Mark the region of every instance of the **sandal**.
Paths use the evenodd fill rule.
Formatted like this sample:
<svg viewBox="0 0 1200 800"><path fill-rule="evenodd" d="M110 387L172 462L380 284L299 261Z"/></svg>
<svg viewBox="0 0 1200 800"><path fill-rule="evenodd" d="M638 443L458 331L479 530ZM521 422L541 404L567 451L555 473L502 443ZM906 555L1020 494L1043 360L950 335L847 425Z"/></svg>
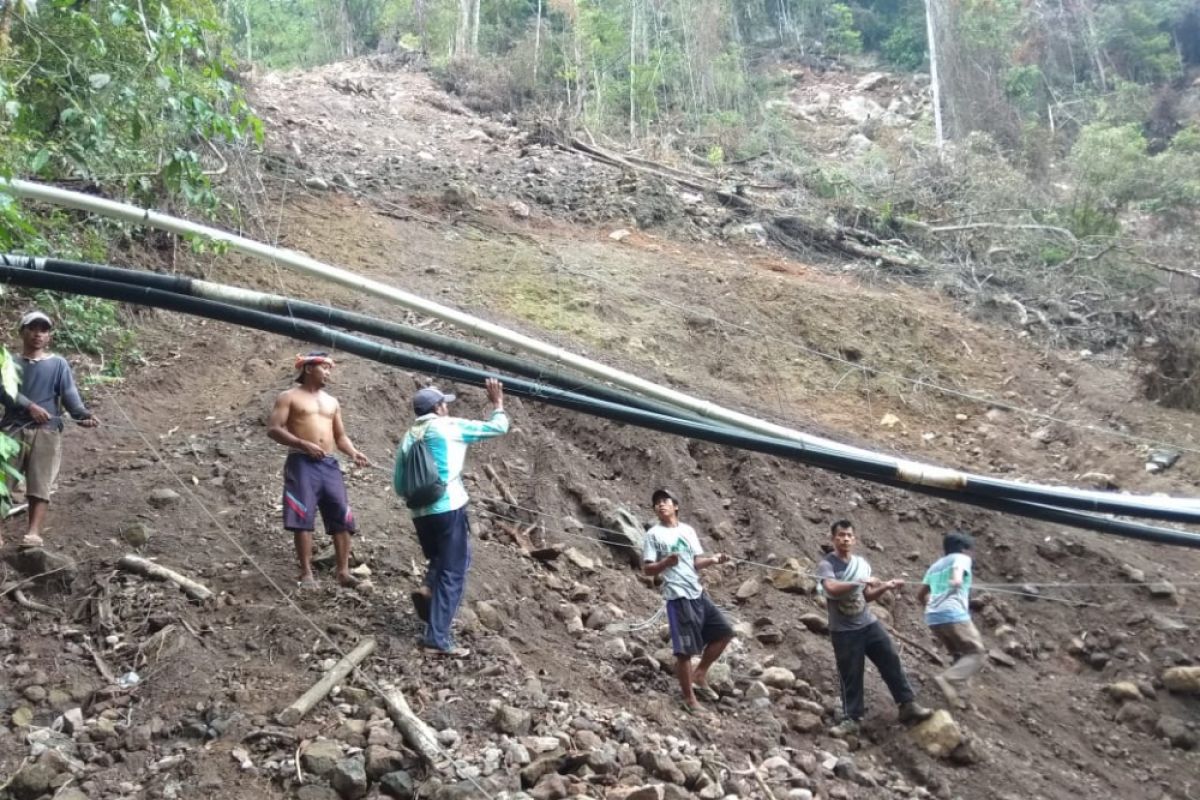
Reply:
<svg viewBox="0 0 1200 800"><path fill-rule="evenodd" d="M26 534L21 542L20 546L24 548L33 548L42 547L44 543L43 539L37 534Z"/></svg>
<svg viewBox="0 0 1200 800"><path fill-rule="evenodd" d="M471 651L467 648L461 647L456 647L446 650L428 646L423 646L422 650L425 655L438 657L459 659L468 657Z"/></svg>
<svg viewBox="0 0 1200 800"><path fill-rule="evenodd" d="M718 702L720 699L720 694L715 690L709 686L704 684L695 684L693 688L694 693L701 698L710 702Z"/></svg>

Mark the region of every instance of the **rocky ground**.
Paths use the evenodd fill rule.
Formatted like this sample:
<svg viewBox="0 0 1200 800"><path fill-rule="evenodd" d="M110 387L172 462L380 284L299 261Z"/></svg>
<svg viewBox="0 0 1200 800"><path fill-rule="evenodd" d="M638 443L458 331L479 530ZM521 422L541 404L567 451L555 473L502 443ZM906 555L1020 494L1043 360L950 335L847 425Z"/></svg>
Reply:
<svg viewBox="0 0 1200 800"><path fill-rule="evenodd" d="M473 656L452 664L420 658L408 593L421 575L419 549L386 474L420 378L346 357L334 372L350 435L381 469L347 469L360 528L354 558L366 588L295 591L290 540L278 527L281 450L264 436L272 397L288 384L297 343L167 314L131 313L145 362L121 383L87 390L107 426L71 432L45 553L5 549L0 604L0 790L12 798L482 797L725 798L1176 798L1194 797L1200 710L1196 555L980 512L760 456L670 438L513 399L514 432L473 452L467 473L477 544L459 635ZM791 262L769 248L723 238L719 207L554 148L463 109L420 74L364 62L261 80L255 99L271 125L272 170L241 199L262 211L255 234L754 413L851 441L983 472L1082 485L1190 495L1200 472L1193 416L1144 404L1123 364L1076 353L1036 351L1017 335L964 320L941 299L902 286L864 287L850 273ZM876 573L918 580L948 527L963 526L979 535L977 619L990 651L969 711L945 711L914 731L898 726L882 685L868 675L870 713L862 736L830 738L840 699L821 608L809 577L832 518L853 517ZM712 595L737 621L739 636L714 677L722 696L703 717L679 710L657 590L636 572L630 548L650 520L649 491L674 485L704 542L741 560L708 575ZM179 259L187 271L441 328L440 323L233 256ZM942 707L932 680L940 659L910 591L883 609L923 700ZM277 716L366 636L377 644L361 669L294 725ZM437 738L439 757L425 764L399 733L381 697L397 687ZM214 595L202 601L120 567L124 555L139 554L203 583ZM1143 464L1167 444L1183 455L1170 470L1150 473ZM458 386L464 416L485 411L482 390ZM522 548L523 533L560 554L541 561ZM145 267L170 255L142 249L118 257ZM984 394L990 403L934 390L932 385Z"/></svg>

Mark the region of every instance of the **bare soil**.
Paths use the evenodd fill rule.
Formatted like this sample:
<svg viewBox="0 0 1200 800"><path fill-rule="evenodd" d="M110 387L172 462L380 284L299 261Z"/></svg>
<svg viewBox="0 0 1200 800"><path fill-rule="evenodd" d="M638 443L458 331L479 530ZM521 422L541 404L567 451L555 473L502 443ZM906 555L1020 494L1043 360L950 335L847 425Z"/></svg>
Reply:
<svg viewBox="0 0 1200 800"><path fill-rule="evenodd" d="M354 556L370 568L373 594L335 588L327 571L319 593L297 593L290 537L279 528L281 449L264 435L271 399L292 380L292 359L306 344L153 311L130 317L146 362L119 384L94 386L86 393L107 425L96 431L72 429L48 531L50 549L75 559L77 570L36 581L27 594L61 612L53 618L3 599L0 613L0 776L13 776L31 751L15 712L28 707L36 730L73 705L111 722L79 740L88 769L71 783L91 797L297 797L293 754L319 735L363 747L355 721L381 716L367 695L323 703L296 728L278 732L272 717L320 676L324 661L368 634L381 643L365 674L403 687L419 716L460 735L451 757L475 765L498 738L489 721L496 701L530 709L538 732L578 734L577 717L598 720L605 738L623 724L692 741L736 796L765 797L757 783L729 773L773 754L850 755L871 780L856 782L818 768L809 780L819 797L1189 798L1198 757L1155 734L1157 721L1174 717L1195 734L1200 706L1161 687L1165 667L1199 663L1196 554L977 511L762 456L664 436L513 399L511 435L473 449L467 472L477 544L459 636L475 652L464 663L429 663L416 652L418 625L406 598L421 574L420 550L386 472L421 377L345 357L334 373L350 436L382 469L346 469L359 526ZM265 79L255 89L277 165L242 202L260 207L263 237L742 410L848 441L975 471L1041 481L1189 495L1200 474L1194 415L1145 404L1125 363L1033 348L1013 332L966 320L942 297L903 286L862 285L853 274L805 265L763 248L708 241L671 188L632 186L620 172L529 142L516 131L458 108L422 74L358 63ZM870 673L867 734L851 745L788 726L807 699L832 723L839 699L829 640L799 622L819 601L771 587L772 570L743 563L707 575L713 598L751 631L779 629L777 644L742 634L728 656L736 689L707 719L679 712L673 679L651 659L665 645L661 626L620 634L629 652L619 656L607 633L570 634L559 610L565 602L628 624L650 617L661 601L620 552L594 540L618 505L648 524L650 490L672 485L705 543L757 564L818 558L831 519L852 517L877 574L918 580L952 526L978 534L977 581L992 584L1102 584L1039 588L1040 599L980 592L979 624L996 656L978 680L974 712L958 716L978 758L967 766L932 759L896 723L882 684ZM441 328L420 316L238 256L183 257L175 267L197 274ZM219 597L206 604L115 569L132 522L152 528L142 553L206 583ZM910 589L888 613L922 700L941 706L927 650L936 650ZM517 551L487 499L500 496L483 467L490 464L523 507L511 515L585 557L540 564ZM789 667L813 693L776 693L764 708L743 695L766 666ZM1101 687L1123 679L1141 683L1148 697L1122 716ZM1185 449L1178 465L1158 475L1142 468L1153 440ZM88 646L118 675L137 671L138 685L109 693ZM1174 596L1155 600L1123 565L1177 584ZM464 417L485 412L483 390L454 386ZM151 505L153 491L168 488L180 494L169 506ZM515 789L515 769L500 767L495 787ZM755 577L763 586L739 603L734 592ZM574 791L604 797L603 781L573 785ZM111 629L99 618L98 598L112 603ZM22 522L6 524L9 557ZM154 252L138 251L127 260L150 267ZM30 700L30 684L60 692ZM240 767L239 747L256 766Z"/></svg>

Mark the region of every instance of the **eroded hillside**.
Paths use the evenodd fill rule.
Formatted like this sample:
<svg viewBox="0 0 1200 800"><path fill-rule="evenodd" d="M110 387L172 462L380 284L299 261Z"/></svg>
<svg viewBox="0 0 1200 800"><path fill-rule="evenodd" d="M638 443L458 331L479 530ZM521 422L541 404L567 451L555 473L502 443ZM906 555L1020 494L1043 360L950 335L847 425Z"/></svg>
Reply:
<svg viewBox="0 0 1200 800"><path fill-rule="evenodd" d="M382 469L348 469L350 492L362 530L354 549L374 589L294 591L291 540L278 526L281 449L265 437L266 414L303 344L157 312L136 316L147 364L121 384L89 390L107 427L68 434L68 466L52 511L49 547L77 564L24 587L26 597L58 611L56 617L6 601L1 605L0 768L16 798L411 796L402 773L426 796L695 797L1188 797L1196 774L1197 696L1165 689L1164 670L1198 663L1195 555L984 513L769 458L667 437L513 399L513 434L474 449L467 471L477 543L460 635L474 655L454 664L421 659L407 593L419 580L420 550L386 473L421 378L345 357L334 375L351 437ZM252 233L735 407L823 434L976 471L1054 482L1190 495L1199 473L1192 416L1144 404L1122 364L1073 353L1037 350L1015 333L968 322L942 297L899 284L865 284L854 271L800 264L746 233L727 237L719 203L544 145L497 121L477 118L436 89L425 74L356 63L259 80L255 101L269 123L269 171L241 188L244 208L258 210ZM854 518L877 573L917 580L952 525L978 533L979 599L977 618L991 652L970 712L955 715L967 740L954 759L936 759L899 725L873 672L865 735L843 742L823 733L840 707L832 654L810 582L773 569L791 558L815 564L832 518ZM740 624L711 717L680 712L662 624L638 627L662 602L631 566L628 551L599 542L626 509L646 524L652 488L676 486L703 540L741 560L708 576L713 596ZM441 324L260 263L210 255L175 264L181 270L439 328ZM923 700L937 705L933 643L910 590L886 611ZM366 635L380 643L363 672L293 727L273 718ZM437 734L446 758L427 770L404 745L375 694L373 682L397 684ZM115 568L135 522L151 529L141 552L204 582L219 595L204 604ZM528 558L514 542L513 526L568 549L550 563ZM1174 468L1154 475L1142 467L1155 442L1184 451ZM485 411L482 390L458 386L464 416ZM10 545L7 581L54 566L21 563ZM103 672L139 675L137 685L110 686ZM151 268L161 256L139 250L129 263Z"/></svg>

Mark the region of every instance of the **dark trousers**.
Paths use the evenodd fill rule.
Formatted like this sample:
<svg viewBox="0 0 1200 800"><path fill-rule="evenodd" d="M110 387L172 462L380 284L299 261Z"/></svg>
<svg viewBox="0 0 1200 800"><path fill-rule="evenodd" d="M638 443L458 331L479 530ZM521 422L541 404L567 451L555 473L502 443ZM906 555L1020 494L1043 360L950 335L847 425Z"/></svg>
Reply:
<svg viewBox="0 0 1200 800"><path fill-rule="evenodd" d="M841 684L842 697L845 717L854 720L861 720L864 714L864 676L865 660L869 658L878 670L897 704L911 702L915 696L909 683L891 639L883 625L877 621L865 628L846 632L832 632L831 637Z"/></svg>
<svg viewBox="0 0 1200 800"><path fill-rule="evenodd" d="M452 511L418 517L413 520L423 553L429 563L425 583L430 588L429 618L423 639L423 645L447 651L454 647L451 635L451 626L465 591L466 578L471 558L469 521L466 506Z"/></svg>

